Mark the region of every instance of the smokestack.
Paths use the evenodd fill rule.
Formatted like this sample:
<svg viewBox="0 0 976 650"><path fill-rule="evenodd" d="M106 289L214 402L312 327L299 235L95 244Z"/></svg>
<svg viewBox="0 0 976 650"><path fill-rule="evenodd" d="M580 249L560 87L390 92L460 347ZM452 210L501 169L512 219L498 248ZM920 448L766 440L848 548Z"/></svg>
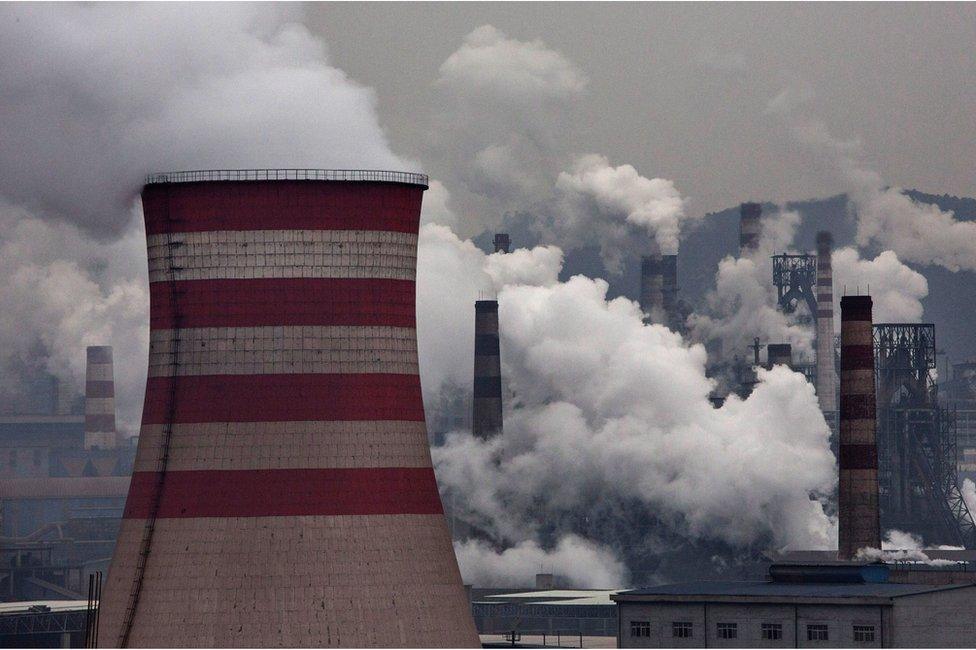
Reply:
<svg viewBox="0 0 976 650"><path fill-rule="evenodd" d="M740 233L739 240L740 250L739 257L747 256L758 249L761 232L761 222L762 208L760 204L748 202L740 204Z"/></svg>
<svg viewBox="0 0 976 650"><path fill-rule="evenodd" d="M498 315L498 303L494 300L480 300L475 302L475 341L472 428L474 435L484 439L490 438L501 433L503 429L503 422Z"/></svg>
<svg viewBox="0 0 976 650"><path fill-rule="evenodd" d="M510 236L506 233L497 233L494 237L494 252L510 253Z"/></svg>
<svg viewBox="0 0 976 650"><path fill-rule="evenodd" d="M817 303L816 326L816 391L821 408L831 429L836 431L836 379L834 349L833 311L831 249L833 241L831 233L824 231L817 233L817 284L816 291Z"/></svg>
<svg viewBox="0 0 976 650"><path fill-rule="evenodd" d="M841 300L841 370L839 464L840 468L839 493L839 540L838 557L842 560L852 560L860 548L880 548L880 529L878 463L876 436L876 410L872 316L872 301L870 296L844 296Z"/></svg>
<svg viewBox="0 0 976 650"><path fill-rule="evenodd" d="M775 365L784 365L792 368L792 349L791 344L767 344L767 368L771 368Z"/></svg>
<svg viewBox="0 0 976 650"><path fill-rule="evenodd" d="M665 325L673 329L678 325L679 317L678 312L677 255L661 255L655 243L652 254L641 257L641 279L639 303L642 310L647 315L645 322Z"/></svg>
<svg viewBox="0 0 976 650"><path fill-rule="evenodd" d="M134 470L100 609L101 642L112 647L424 647L435 643L451 647L478 647L478 637L460 575L431 462L417 356L415 293L417 234L426 175L380 171L283 169L271 170L178 172L150 177L142 192L148 249L150 293L150 356L145 402ZM193 613L200 602L207 613Z"/></svg>
<svg viewBox="0 0 976 650"><path fill-rule="evenodd" d="M115 447L117 441L115 415L113 355L111 346L91 346L87 348L84 443L85 449L99 448L110 449Z"/></svg>

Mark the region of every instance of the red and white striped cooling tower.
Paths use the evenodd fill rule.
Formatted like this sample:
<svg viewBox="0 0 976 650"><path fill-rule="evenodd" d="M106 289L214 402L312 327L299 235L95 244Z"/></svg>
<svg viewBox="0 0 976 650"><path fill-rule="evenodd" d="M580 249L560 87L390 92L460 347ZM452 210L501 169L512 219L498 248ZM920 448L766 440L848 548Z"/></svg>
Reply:
<svg viewBox="0 0 976 650"><path fill-rule="evenodd" d="M125 646L408 646L478 646L478 640L442 510L427 443L415 334L415 269L418 223L426 176L405 173L310 170L263 170L243 172L188 172L151 177L143 191L151 293L149 376L135 470L101 608L101 642Z"/></svg>

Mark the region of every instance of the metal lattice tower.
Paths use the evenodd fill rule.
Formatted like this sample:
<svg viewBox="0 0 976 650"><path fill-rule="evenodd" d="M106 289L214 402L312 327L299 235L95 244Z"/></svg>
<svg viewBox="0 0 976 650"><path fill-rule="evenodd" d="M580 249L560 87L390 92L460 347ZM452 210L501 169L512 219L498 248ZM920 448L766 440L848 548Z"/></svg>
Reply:
<svg viewBox="0 0 976 650"><path fill-rule="evenodd" d="M956 478L956 429L952 413L938 405L936 386L931 372L936 366L935 328L933 324L876 324L874 328L874 347L878 401L878 440L882 521L885 528L896 528L920 535L928 544L953 544L976 549L976 524L963 499Z"/></svg>
<svg viewBox="0 0 976 650"><path fill-rule="evenodd" d="M807 254L781 254L772 256L773 264L773 282L777 289L778 305L783 312L789 314L794 313L800 303L805 303L812 318L817 314L817 298L814 288L816 283L817 269L816 256Z"/></svg>

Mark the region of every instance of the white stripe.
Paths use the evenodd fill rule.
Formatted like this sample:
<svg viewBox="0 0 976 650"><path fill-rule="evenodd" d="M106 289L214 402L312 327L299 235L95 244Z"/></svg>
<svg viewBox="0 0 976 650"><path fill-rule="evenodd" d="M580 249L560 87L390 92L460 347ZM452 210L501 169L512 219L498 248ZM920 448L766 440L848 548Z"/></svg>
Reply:
<svg viewBox="0 0 976 650"><path fill-rule="evenodd" d="M431 467L425 423L408 421L297 421L293 422L266 422L177 424L172 426L167 469L173 470L218 469L232 470L245 469L324 468L343 467ZM150 456L161 447L165 425L143 425L140 432L140 452L135 463L135 471L153 471L157 469L157 458Z"/></svg>
<svg viewBox="0 0 976 650"><path fill-rule="evenodd" d="M262 230L258 231L214 231L148 235L149 282L181 280L267 278L365 278L415 280L417 234L383 231L308 230Z"/></svg>
<svg viewBox="0 0 976 650"><path fill-rule="evenodd" d="M113 381L113 364L88 364L86 371L86 381Z"/></svg>
<svg viewBox="0 0 976 650"><path fill-rule="evenodd" d="M419 374L415 329L381 326L267 326L269 327L185 328L174 330L151 330L149 362L149 376L230 375L312 373L374 373Z"/></svg>
<svg viewBox="0 0 976 650"><path fill-rule="evenodd" d="M115 415L115 401L113 397L105 398L98 398L86 397L85 402L85 415Z"/></svg>

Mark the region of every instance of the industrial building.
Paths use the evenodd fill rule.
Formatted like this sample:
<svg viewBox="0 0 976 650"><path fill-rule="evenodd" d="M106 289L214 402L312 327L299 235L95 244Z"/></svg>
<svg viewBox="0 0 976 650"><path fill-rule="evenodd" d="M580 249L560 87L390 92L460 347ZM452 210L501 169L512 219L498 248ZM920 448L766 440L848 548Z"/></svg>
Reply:
<svg viewBox="0 0 976 650"><path fill-rule="evenodd" d="M89 576L92 572L105 569L111 558L129 484L135 449L130 440L116 431L112 355L110 346L96 346L87 348L86 388L80 400L72 399L72 387L51 378L35 386L34 401L0 417L0 601L85 598ZM23 412L34 409L45 409L40 412Z"/></svg>
<svg viewBox="0 0 976 650"><path fill-rule="evenodd" d="M149 374L137 457L119 538L101 601L100 643L107 646L474 647L478 642L431 465L418 368L415 325L415 267L420 208L428 177L412 173L338 170L238 170L161 174L150 177L143 191L151 295Z"/></svg>
<svg viewBox="0 0 976 650"><path fill-rule="evenodd" d="M972 615L976 584L939 585L894 583L887 580L888 570L885 565L821 564L817 565L773 565L767 581L679 583L621 592L609 597L619 605L618 648L699 647L971 647L976 641L976 620Z"/></svg>

